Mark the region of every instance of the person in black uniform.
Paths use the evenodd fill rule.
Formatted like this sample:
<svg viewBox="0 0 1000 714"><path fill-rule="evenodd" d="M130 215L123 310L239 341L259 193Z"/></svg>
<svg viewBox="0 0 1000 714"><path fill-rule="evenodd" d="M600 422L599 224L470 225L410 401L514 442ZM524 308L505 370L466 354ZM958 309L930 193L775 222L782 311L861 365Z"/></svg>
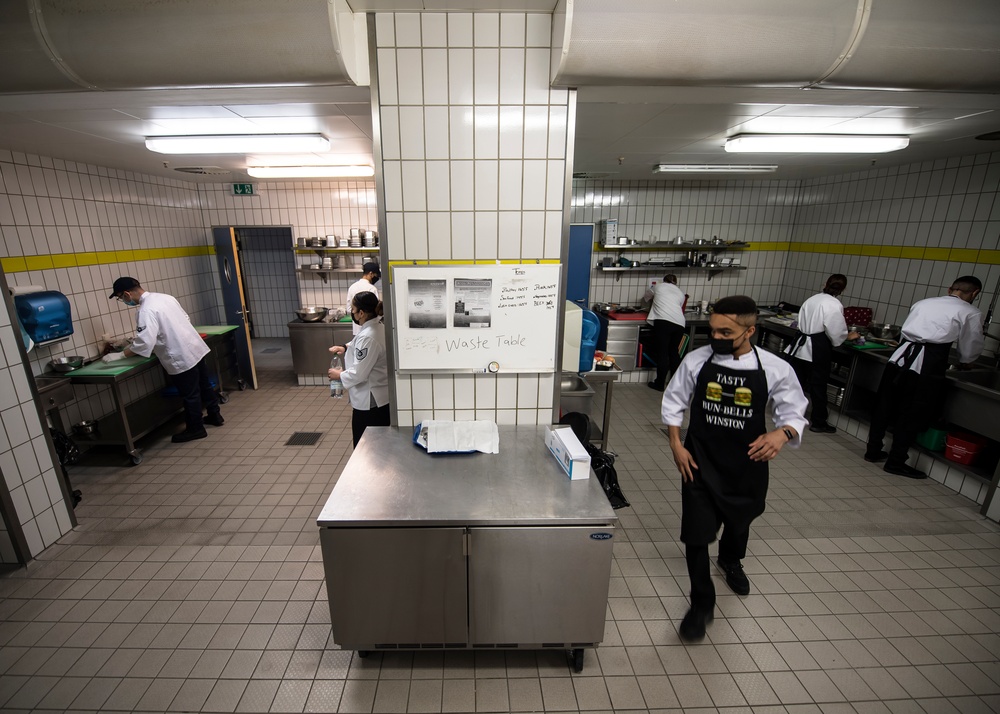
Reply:
<svg viewBox="0 0 1000 714"><path fill-rule="evenodd" d="M797 447L806 422L807 401L790 364L776 355L753 347L751 339L756 330L757 305L747 295L719 299L710 318L711 344L688 353L665 390L661 409L663 422L667 425L673 457L682 477L682 514L681 531L691 583L691 605L678 630L685 640L697 640L705 636L706 624L713 619L716 596L710 572L709 545L723 526L717 561L730 588L740 596L750 593L750 584L741 563L746 554L751 522L764 511L768 482L768 464L788 442ZM683 417L690 404L688 436L682 443L680 435ZM765 415L770 404L776 428L768 432Z"/></svg>

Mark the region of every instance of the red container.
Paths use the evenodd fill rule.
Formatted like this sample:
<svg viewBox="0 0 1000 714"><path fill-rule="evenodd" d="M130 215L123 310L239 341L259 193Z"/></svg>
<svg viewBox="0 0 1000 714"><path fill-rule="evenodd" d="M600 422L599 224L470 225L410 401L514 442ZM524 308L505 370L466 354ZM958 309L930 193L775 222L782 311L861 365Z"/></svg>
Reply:
<svg viewBox="0 0 1000 714"><path fill-rule="evenodd" d="M986 439L977 435L959 432L947 435L945 453L945 458L963 465L969 465L973 462L986 443Z"/></svg>

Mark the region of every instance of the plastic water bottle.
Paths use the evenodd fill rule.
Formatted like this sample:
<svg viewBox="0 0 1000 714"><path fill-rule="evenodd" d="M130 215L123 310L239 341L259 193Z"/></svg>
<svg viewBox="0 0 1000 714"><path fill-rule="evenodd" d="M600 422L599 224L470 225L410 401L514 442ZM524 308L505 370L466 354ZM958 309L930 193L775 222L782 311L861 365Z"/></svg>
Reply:
<svg viewBox="0 0 1000 714"><path fill-rule="evenodd" d="M337 379L330 379L330 396L336 398L342 398L344 391L341 380ZM334 354L330 364L330 368L343 370L344 364L340 354Z"/></svg>

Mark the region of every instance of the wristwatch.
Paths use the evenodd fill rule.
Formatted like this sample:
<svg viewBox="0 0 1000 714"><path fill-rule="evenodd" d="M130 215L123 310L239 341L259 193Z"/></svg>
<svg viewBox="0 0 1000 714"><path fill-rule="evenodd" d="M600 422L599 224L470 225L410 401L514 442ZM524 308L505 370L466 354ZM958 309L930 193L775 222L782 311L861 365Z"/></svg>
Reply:
<svg viewBox="0 0 1000 714"><path fill-rule="evenodd" d="M783 432L786 436L788 440L789 441L790 441L794 439L794 435L791 430L787 428L782 428Z"/></svg>

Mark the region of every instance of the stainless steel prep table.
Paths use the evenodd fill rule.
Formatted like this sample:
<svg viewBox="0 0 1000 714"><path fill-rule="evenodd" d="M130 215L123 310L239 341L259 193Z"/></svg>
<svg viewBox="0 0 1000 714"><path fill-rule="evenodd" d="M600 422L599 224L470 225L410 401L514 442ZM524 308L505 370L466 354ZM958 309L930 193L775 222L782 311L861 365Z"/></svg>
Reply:
<svg viewBox="0 0 1000 714"><path fill-rule="evenodd" d="M582 669L584 647L595 647L603 640L616 517L596 477L571 482L544 445L545 427L500 427L500 454L431 455L412 443L412 428L368 427L318 518L334 641L365 656L371 650L424 649L560 649L572 651L575 668Z"/></svg>

